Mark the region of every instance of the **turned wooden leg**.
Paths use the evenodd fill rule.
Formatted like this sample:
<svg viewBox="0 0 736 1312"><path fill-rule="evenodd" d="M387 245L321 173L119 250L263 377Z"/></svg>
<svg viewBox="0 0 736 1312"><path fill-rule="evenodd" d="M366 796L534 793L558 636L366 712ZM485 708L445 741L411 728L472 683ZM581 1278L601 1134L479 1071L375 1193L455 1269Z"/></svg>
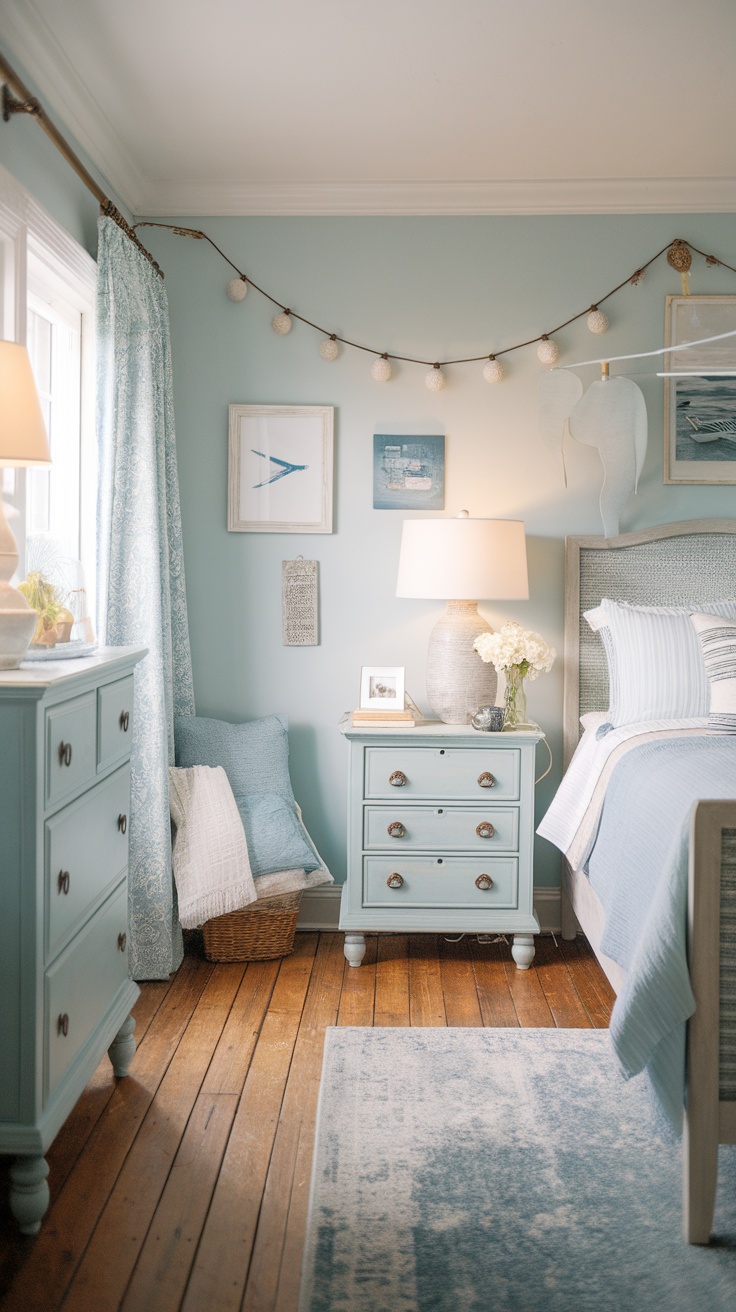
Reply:
<svg viewBox="0 0 736 1312"><path fill-rule="evenodd" d="M116 1077L123 1077L127 1075L136 1048L136 1044L133 1034L136 1023L132 1015L128 1015L107 1051Z"/></svg>
<svg viewBox="0 0 736 1312"><path fill-rule="evenodd" d="M518 933L513 935L513 942L511 950L514 959L518 969L525 970L529 968L534 958L535 952L534 936L530 934Z"/></svg>
<svg viewBox="0 0 736 1312"><path fill-rule="evenodd" d="M49 1190L47 1179L49 1168L43 1156L17 1157L10 1167L10 1181L9 1200L11 1211L18 1222L21 1233L31 1236L37 1234L41 1227L41 1222L49 1203Z"/></svg>
<svg viewBox="0 0 736 1312"><path fill-rule="evenodd" d="M344 954L351 967L360 967L366 951L365 935L361 933L346 933L344 943Z"/></svg>

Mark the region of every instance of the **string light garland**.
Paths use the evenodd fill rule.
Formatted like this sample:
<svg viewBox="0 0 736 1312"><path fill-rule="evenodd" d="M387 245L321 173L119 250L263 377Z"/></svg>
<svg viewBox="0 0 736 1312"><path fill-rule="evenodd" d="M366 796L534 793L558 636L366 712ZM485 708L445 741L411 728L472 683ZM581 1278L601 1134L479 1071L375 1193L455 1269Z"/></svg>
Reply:
<svg viewBox="0 0 736 1312"><path fill-rule="evenodd" d="M436 361L400 355L353 341L317 324L284 305L244 273L204 231L153 221L143 221L134 225L132 230L142 227L155 227L169 230L180 236L207 241L234 271L237 276L229 281L226 288L227 296L234 301L242 301L251 287L275 306L278 312L271 319L271 326L278 335L285 335L291 331L295 319L323 335L318 349L322 360L333 361L339 356L341 344L376 356L371 368L371 376L378 382L390 381L393 373L391 361L430 366L424 382L430 391L441 391L448 384L444 368L455 365L484 362L483 379L491 384L500 382L506 374L498 357L536 344L538 359L545 365L554 365L559 357L559 347L553 339L555 334L585 316L588 329L595 335L604 333L609 327L608 317L599 307L627 285L636 286L643 280L646 270L665 253L670 266L681 273L684 295L690 294L687 280L694 253L702 257L709 268L720 267L736 274L736 268L712 254L704 252L685 239L675 238L660 249L652 257L595 302L551 329L532 338L502 348L494 353L441 361Z"/></svg>

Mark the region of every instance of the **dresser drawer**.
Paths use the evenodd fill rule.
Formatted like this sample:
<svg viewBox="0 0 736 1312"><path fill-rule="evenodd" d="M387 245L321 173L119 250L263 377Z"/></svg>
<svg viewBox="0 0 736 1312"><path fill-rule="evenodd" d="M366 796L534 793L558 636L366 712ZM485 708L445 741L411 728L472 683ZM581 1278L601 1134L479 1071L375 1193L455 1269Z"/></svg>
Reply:
<svg viewBox="0 0 736 1312"><path fill-rule="evenodd" d="M486 858L478 857L451 857L439 860L421 856L380 857L367 856L363 863L363 907L410 908L426 907L494 909L515 909L518 904L518 860L515 856ZM491 888L479 888L475 881L484 876L492 880ZM387 882L391 876L399 875L402 881L398 887L390 887Z"/></svg>
<svg viewBox="0 0 736 1312"><path fill-rule="evenodd" d="M99 771L130 755L133 728L133 710L134 682L133 675L98 688L97 745L97 766Z"/></svg>
<svg viewBox="0 0 736 1312"><path fill-rule="evenodd" d="M364 815L364 847L370 850L390 848L398 851L412 847L443 851L464 850L482 853L495 850L516 851L519 845L519 812L517 807L500 807L489 805L477 807L450 806L446 807L408 806L367 806Z"/></svg>
<svg viewBox="0 0 736 1312"><path fill-rule="evenodd" d="M130 799L130 766L126 765L50 819L45 826L46 905L46 960L50 961L85 918L90 907L126 868L128 857L127 821Z"/></svg>
<svg viewBox="0 0 736 1312"><path fill-rule="evenodd" d="M47 710L45 739L46 749L46 804L52 805L88 782L92 782L96 775L96 734L97 700L95 692L91 692Z"/></svg>
<svg viewBox="0 0 736 1312"><path fill-rule="evenodd" d="M127 931L127 887L124 883L102 906L45 975L45 1099L51 1095L113 1002L119 991L128 982Z"/></svg>
<svg viewBox="0 0 736 1312"><path fill-rule="evenodd" d="M521 749L410 748L398 746L394 747L366 747L365 752L365 798L428 798L447 799L464 798L498 800L518 800L520 793Z"/></svg>

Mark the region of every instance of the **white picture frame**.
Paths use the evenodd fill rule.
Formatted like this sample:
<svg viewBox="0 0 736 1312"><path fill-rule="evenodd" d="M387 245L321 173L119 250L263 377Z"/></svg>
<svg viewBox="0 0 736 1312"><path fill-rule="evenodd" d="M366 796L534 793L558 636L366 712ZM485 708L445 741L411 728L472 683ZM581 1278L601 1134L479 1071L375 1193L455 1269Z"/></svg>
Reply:
<svg viewBox="0 0 736 1312"><path fill-rule="evenodd" d="M403 711L405 704L405 667L363 666L361 672L359 709L364 710Z"/></svg>
<svg viewBox="0 0 736 1312"><path fill-rule="evenodd" d="M701 346L666 353L663 368L671 375L664 378L664 484L736 485L736 377L727 377L718 372L736 367L736 338L727 338ZM677 346L736 329L736 295L704 295L700 296L667 296L665 310L665 347ZM675 371L700 371L700 376L678 377Z"/></svg>
<svg viewBox="0 0 736 1312"><path fill-rule="evenodd" d="M334 407L251 404L229 405L228 470L228 532L332 533Z"/></svg>

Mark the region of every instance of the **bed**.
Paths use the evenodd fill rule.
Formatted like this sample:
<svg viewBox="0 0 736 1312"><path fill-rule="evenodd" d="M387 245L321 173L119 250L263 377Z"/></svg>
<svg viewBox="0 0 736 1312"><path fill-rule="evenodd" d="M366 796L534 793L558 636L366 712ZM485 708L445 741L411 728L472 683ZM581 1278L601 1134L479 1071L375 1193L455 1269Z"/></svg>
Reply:
<svg viewBox="0 0 736 1312"><path fill-rule="evenodd" d="M720 1143L736 1144L736 1093L733 1076L736 1047L736 787L732 796L698 796L682 820L686 826L684 886L687 901L686 962L695 1009L687 1025L686 1102L683 1130L683 1212L685 1236L690 1243L708 1244L712 1227ZM566 544L566 571L564 735L565 766L570 765L581 736L580 716L591 717L608 708L608 666L602 641L582 617L605 597L639 606L691 606L698 610L706 599L736 598L736 519L679 522L612 538L569 537ZM580 925L617 994L625 996L628 972L606 952L606 911L582 863L564 861L562 891L562 937L573 939ZM736 753L736 741L731 734L729 746ZM680 743L677 750L691 751Z"/></svg>

